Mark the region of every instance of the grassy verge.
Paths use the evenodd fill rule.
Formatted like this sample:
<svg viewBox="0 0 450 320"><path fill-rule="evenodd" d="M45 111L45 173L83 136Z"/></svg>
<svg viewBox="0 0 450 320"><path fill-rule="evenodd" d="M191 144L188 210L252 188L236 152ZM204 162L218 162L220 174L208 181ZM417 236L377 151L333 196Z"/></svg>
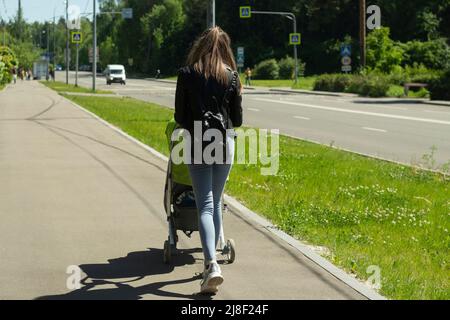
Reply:
<svg viewBox="0 0 450 320"><path fill-rule="evenodd" d="M300 77L296 86L292 80L252 80L251 82L252 86L257 87L266 87L270 88L283 87L296 89L309 90L313 90L314 82L317 76L311 76L307 77ZM245 84L245 75L241 74L240 76L242 84ZM172 77L164 78L167 80L177 80L176 76Z"/></svg>
<svg viewBox="0 0 450 320"><path fill-rule="evenodd" d="M388 91L387 92L387 96L390 97L396 97L400 98L404 97L404 88L403 86L395 85L391 85ZM409 90L408 95L409 98L430 98L430 94L428 90L424 88L421 88L421 89L417 91Z"/></svg>
<svg viewBox="0 0 450 320"><path fill-rule="evenodd" d="M71 84L67 84L63 82L55 81L56 82L50 81L41 81L39 82L54 90L58 92L66 92L83 93L87 93L108 94L112 94L112 92L111 91L97 90L95 92L91 89L85 88L80 86L76 87L76 86Z"/></svg>
<svg viewBox="0 0 450 320"><path fill-rule="evenodd" d="M285 231L306 242L328 248L327 257L334 263L366 280L371 274L367 273L367 267L374 265L380 267L382 286L380 292L390 298L403 299L450 299L450 293L448 272L450 215L450 182L446 176L369 158L316 144L281 136L280 141L280 170L277 176L261 176L260 165L235 165L227 187L227 192L255 211L264 215ZM117 126L138 139L165 154L169 153L164 134L166 123L172 116L173 110L128 98L114 98L71 96L67 97Z"/></svg>

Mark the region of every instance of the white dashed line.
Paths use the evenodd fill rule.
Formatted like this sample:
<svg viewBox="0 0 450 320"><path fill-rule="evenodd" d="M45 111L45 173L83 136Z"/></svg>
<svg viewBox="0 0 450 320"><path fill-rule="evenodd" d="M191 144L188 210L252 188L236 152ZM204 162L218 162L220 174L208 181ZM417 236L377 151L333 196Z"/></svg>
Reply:
<svg viewBox="0 0 450 320"><path fill-rule="evenodd" d="M362 127L362 129L373 131L380 132L387 132L386 130L374 128L366 127Z"/></svg>
<svg viewBox="0 0 450 320"><path fill-rule="evenodd" d="M249 111L259 112L261 110L254 108L247 108L248 112Z"/></svg>
<svg viewBox="0 0 450 320"><path fill-rule="evenodd" d="M299 116L294 116L294 118L304 120L310 120L310 118Z"/></svg>
<svg viewBox="0 0 450 320"><path fill-rule="evenodd" d="M450 121L439 120L437 119L424 118L405 116L394 114L379 113L348 109L344 108L339 108L308 104L302 103L298 103L283 101L279 101L270 99L258 98L254 98L254 100L273 103L277 103L304 107L331 111L349 113L365 115L370 116L381 117L395 119L414 121L431 123L438 124L450 125Z"/></svg>

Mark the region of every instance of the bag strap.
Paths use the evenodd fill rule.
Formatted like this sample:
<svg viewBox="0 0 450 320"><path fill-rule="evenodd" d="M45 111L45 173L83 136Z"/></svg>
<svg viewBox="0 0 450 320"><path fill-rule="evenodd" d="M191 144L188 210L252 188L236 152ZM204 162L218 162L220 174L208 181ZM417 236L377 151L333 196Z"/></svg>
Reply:
<svg viewBox="0 0 450 320"><path fill-rule="evenodd" d="M226 114L227 123L226 124L228 127L229 119L229 101L229 97L233 91L235 86L236 88L237 86L237 79L238 75L236 71L232 71L231 69L227 69L230 70L232 73L231 83L230 85L227 89L224 95L222 102L222 109Z"/></svg>

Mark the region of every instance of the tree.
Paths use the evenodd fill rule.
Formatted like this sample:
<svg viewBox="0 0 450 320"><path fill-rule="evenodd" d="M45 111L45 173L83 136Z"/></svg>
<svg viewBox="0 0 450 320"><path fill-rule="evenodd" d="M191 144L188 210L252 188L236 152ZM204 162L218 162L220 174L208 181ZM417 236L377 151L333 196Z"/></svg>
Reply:
<svg viewBox="0 0 450 320"><path fill-rule="evenodd" d="M11 73L10 73L13 67L17 67L18 66L18 62L16 57L13 51L11 48L4 46L0 46L0 85L5 84L11 82Z"/></svg>
<svg viewBox="0 0 450 320"><path fill-rule="evenodd" d="M31 42L18 42L12 45L12 50L16 53L17 59L21 67L26 68L32 68L34 62L39 59L40 55L41 55L42 51L37 49Z"/></svg>
<svg viewBox="0 0 450 320"><path fill-rule="evenodd" d="M105 41L104 41L100 44L99 49L101 53L100 60L100 64L103 68L107 68L105 67L109 64L117 63L116 62L118 58L117 52L117 49L112 39L112 37L107 37Z"/></svg>
<svg viewBox="0 0 450 320"><path fill-rule="evenodd" d="M397 66L399 66L402 61L403 57L403 50L398 46L394 42L389 36L390 34L390 29L386 27L381 27L383 28L376 29L369 34L367 38L367 66L372 69L380 71L386 73L390 73Z"/></svg>
<svg viewBox="0 0 450 320"><path fill-rule="evenodd" d="M171 43L170 40L175 33L181 30L185 20L185 16L183 12L182 4L182 0L164 0L162 4L154 6L151 11L141 18L141 22L143 33L148 40L147 57L147 66L146 70L150 71L150 66L159 68L158 63L152 63L153 59L162 62L162 56L165 59L170 58L166 55L160 55L163 53L173 53L172 48L176 47L177 43Z"/></svg>

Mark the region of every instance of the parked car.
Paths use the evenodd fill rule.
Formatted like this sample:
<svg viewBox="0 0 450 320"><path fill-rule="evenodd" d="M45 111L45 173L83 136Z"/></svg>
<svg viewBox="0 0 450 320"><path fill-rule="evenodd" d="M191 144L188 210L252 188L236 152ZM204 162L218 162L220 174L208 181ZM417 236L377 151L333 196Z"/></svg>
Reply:
<svg viewBox="0 0 450 320"><path fill-rule="evenodd" d="M58 71L62 71L63 70L62 66L58 64L58 65L55 66L55 70Z"/></svg>
<svg viewBox="0 0 450 320"><path fill-rule="evenodd" d="M107 85L111 85L111 83L120 83L124 85L126 84L126 74L125 67L122 65L108 65L105 70L104 73L106 80Z"/></svg>
<svg viewBox="0 0 450 320"><path fill-rule="evenodd" d="M89 65L80 65L78 69L80 71L91 71L91 66Z"/></svg>

